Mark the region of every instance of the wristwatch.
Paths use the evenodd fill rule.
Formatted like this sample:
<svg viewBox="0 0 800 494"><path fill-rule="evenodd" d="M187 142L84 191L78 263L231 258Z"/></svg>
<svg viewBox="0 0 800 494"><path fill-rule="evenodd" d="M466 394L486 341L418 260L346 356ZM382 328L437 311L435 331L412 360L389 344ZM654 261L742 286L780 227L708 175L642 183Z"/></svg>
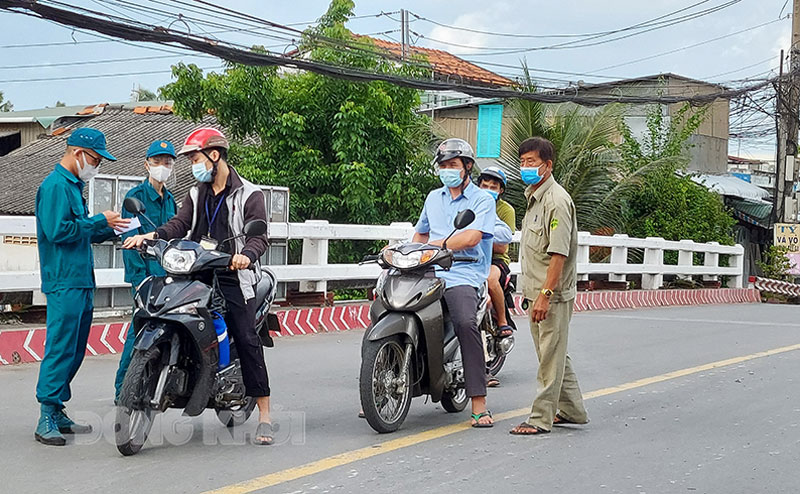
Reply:
<svg viewBox="0 0 800 494"><path fill-rule="evenodd" d="M545 288L543 288L540 293L546 297L548 299L550 299L554 293L553 290Z"/></svg>

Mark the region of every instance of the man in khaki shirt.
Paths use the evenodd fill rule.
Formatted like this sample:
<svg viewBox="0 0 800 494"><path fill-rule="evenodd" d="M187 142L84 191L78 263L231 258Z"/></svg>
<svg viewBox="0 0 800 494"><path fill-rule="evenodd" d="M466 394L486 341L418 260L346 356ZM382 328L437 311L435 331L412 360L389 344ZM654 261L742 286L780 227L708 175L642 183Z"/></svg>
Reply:
<svg viewBox="0 0 800 494"><path fill-rule="evenodd" d="M523 296L533 303L530 312L530 326L539 360L537 393L533 403L530 417L510 432L516 435L531 435L549 432L554 424L586 424L588 420L580 389L567 352L568 331L576 292L577 227L575 206L566 190L558 184L552 176L554 148L551 142L538 136L524 140L519 149L521 177L528 186L525 194L529 204L523 221L520 254Z"/></svg>

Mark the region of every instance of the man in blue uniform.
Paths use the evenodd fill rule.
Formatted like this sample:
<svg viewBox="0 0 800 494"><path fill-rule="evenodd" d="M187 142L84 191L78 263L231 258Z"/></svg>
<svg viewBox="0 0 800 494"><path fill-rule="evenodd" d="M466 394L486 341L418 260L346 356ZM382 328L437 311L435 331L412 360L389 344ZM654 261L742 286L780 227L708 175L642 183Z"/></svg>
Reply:
<svg viewBox="0 0 800 494"><path fill-rule="evenodd" d="M91 427L74 423L64 412L64 405L71 397L70 384L81 364L85 353L92 319L95 282L91 243L103 241L114 235L114 229L123 229L131 220L122 219L117 212L107 211L90 217L82 193L84 185L96 175L102 159L116 160L106 149L106 140L103 133L93 128L78 128L67 138L67 150L52 173L43 181L37 193L36 208L37 236L42 284L41 288L47 299L47 324L45 354L40 367L36 396L41 405L41 413L35 433L36 440L44 444L62 446L66 444L64 433L91 433Z"/></svg>
<svg viewBox="0 0 800 494"><path fill-rule="evenodd" d="M150 221L144 220L140 227L125 234L123 238L139 234L145 234L164 224L175 215L177 208L175 200L171 192L165 187L165 183L172 173L176 156L173 143L163 140L158 140L151 143L148 149L144 165L148 173L148 179L128 192L125 196L136 198L145 205L145 215ZM142 281L149 276L164 276L165 272L155 259L145 259L135 250L124 250L123 257L125 268L125 281L131 284L133 294ZM115 401L118 400L124 378L131 360L135 335L134 326L130 324L115 381ZM131 218L133 215L124 209L122 213L123 218Z"/></svg>

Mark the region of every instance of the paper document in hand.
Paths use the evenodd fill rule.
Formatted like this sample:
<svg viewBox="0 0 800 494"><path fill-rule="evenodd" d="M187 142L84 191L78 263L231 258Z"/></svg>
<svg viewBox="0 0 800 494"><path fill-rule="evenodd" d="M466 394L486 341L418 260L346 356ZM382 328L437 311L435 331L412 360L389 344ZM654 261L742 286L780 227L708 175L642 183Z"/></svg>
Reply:
<svg viewBox="0 0 800 494"><path fill-rule="evenodd" d="M130 231L137 229L142 225L138 217L133 217L130 222L128 226L120 230L115 230L117 235L121 235Z"/></svg>

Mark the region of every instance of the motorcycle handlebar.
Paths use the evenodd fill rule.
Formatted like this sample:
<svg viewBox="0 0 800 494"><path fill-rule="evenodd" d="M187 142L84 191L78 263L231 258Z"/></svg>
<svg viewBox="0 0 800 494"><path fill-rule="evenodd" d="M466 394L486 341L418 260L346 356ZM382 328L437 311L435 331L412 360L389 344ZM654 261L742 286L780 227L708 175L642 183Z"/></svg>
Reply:
<svg viewBox="0 0 800 494"><path fill-rule="evenodd" d="M476 257L460 256L454 256L453 261L454 262L478 262L478 260Z"/></svg>

